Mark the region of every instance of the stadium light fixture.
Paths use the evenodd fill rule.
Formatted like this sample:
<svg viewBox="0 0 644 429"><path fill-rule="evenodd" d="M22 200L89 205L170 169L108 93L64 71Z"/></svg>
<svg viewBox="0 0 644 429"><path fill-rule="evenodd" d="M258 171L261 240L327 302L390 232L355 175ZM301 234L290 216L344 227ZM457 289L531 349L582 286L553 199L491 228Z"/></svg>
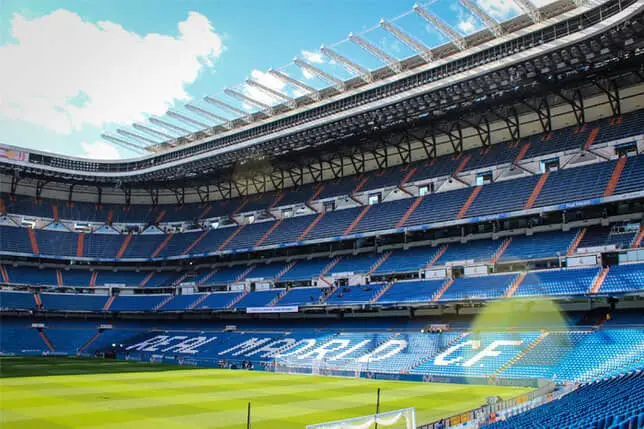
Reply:
<svg viewBox="0 0 644 429"><path fill-rule="evenodd" d="M214 119L223 122L223 126L229 129L233 127L230 120L224 117L215 114L209 111L194 105L187 104L187 105L183 106L188 110L207 118Z"/></svg>
<svg viewBox="0 0 644 429"><path fill-rule="evenodd" d="M362 66L354 62L342 55L329 48L323 46L319 49L323 54L343 65L349 72L358 74L362 80L368 83L372 82L373 78L371 72Z"/></svg>
<svg viewBox="0 0 644 429"><path fill-rule="evenodd" d="M160 143L158 142L153 140L135 133L122 129L117 129L116 132L121 135L127 137L135 139L143 142L146 144L150 144L154 145Z"/></svg>
<svg viewBox="0 0 644 429"><path fill-rule="evenodd" d="M471 0L459 0L460 3L474 15L480 19L487 27L492 33L496 37L501 36L504 32L502 28L497 21L493 18L486 12L477 5L475 1Z"/></svg>
<svg viewBox="0 0 644 429"><path fill-rule="evenodd" d="M166 113L167 115L180 121L191 125L197 126L203 129L210 128L210 126L186 116L177 112L171 111L167 111Z"/></svg>
<svg viewBox="0 0 644 429"><path fill-rule="evenodd" d="M332 84L337 90L341 92L345 90L346 88L345 82L328 73L327 73L315 66L301 59L295 58L292 62L302 69L314 74Z"/></svg>
<svg viewBox="0 0 644 429"><path fill-rule="evenodd" d="M189 134L192 132L188 130L167 122L159 119L157 118L152 117L148 119L150 122L155 124L163 128L181 133L185 135Z"/></svg>
<svg viewBox="0 0 644 429"><path fill-rule="evenodd" d="M357 35L350 33L348 37L350 41L351 41L368 52L377 57L384 62L389 69L396 73L401 72L402 68L401 64L397 59L380 49L373 45L365 39Z"/></svg>
<svg viewBox="0 0 644 429"><path fill-rule="evenodd" d="M391 23L381 18L380 26L400 40L414 50L428 63L433 60L433 56L431 50L423 43L417 40L410 35L405 32L401 29L395 26Z"/></svg>
<svg viewBox="0 0 644 429"><path fill-rule="evenodd" d="M517 5L529 16L534 23L542 22L542 16L539 10L531 0L514 0Z"/></svg>
<svg viewBox="0 0 644 429"><path fill-rule="evenodd" d="M290 108L294 108L298 106L294 99L283 93L277 90L268 87L262 84L251 79L247 79L245 84L256 88L262 92L268 95L285 101Z"/></svg>
<svg viewBox="0 0 644 429"><path fill-rule="evenodd" d="M267 72L274 76L282 81L298 88L306 92L308 97L316 101L320 100L320 96L319 91L309 86L298 80L294 79L287 75L281 72L276 70L271 69Z"/></svg>
<svg viewBox="0 0 644 429"><path fill-rule="evenodd" d="M431 25L432 25L451 41L460 51L466 48L466 45L463 37L440 19L420 5L418 4L413 6L413 11Z"/></svg>
<svg viewBox="0 0 644 429"><path fill-rule="evenodd" d="M159 136L169 140L175 139L175 137L155 129L139 124L134 123L132 126L139 131L155 136Z"/></svg>
<svg viewBox="0 0 644 429"><path fill-rule="evenodd" d="M229 104L214 98L210 96L205 96L204 100L209 103L217 106L223 109L228 111L239 115L244 121L248 123L252 122L252 119L248 113Z"/></svg>
<svg viewBox="0 0 644 429"><path fill-rule="evenodd" d="M266 104L256 100L243 94L231 89L224 89L224 93L229 96L237 99L243 102L249 103L258 107L263 110L267 111L272 115L272 106Z"/></svg>

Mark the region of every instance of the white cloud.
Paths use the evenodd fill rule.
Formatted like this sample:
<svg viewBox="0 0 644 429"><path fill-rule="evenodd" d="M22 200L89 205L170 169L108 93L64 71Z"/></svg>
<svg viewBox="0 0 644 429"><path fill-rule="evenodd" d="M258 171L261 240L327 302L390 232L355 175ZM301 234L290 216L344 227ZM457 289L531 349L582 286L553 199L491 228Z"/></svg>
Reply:
<svg viewBox="0 0 644 429"><path fill-rule="evenodd" d="M514 16L521 14L522 10L511 0L477 0L478 5L491 16L495 19L500 21L504 21Z"/></svg>
<svg viewBox="0 0 644 429"><path fill-rule="evenodd" d="M61 134L68 134L87 125L101 128L110 123L128 123L145 119L143 114L162 115L175 101L189 99L184 86L195 80L202 69L211 66L223 50L222 40L206 17L192 11L185 20L178 23L178 35L147 34L143 36L128 31L116 23L105 21L94 23L84 21L77 14L61 9L42 17L30 20L19 14L14 15L11 21L11 33L16 43L0 46L0 95L0 117L22 120L39 125Z"/></svg>
<svg viewBox="0 0 644 429"><path fill-rule="evenodd" d="M100 140L92 143L81 142L81 147L83 151L83 157L90 159L103 160L113 159L117 159L121 158L121 154L119 152L117 148L106 142Z"/></svg>
<svg viewBox="0 0 644 429"><path fill-rule="evenodd" d="M298 87L299 88L295 88L292 92L292 95L297 98L308 94L308 92Z"/></svg>
<svg viewBox="0 0 644 429"><path fill-rule="evenodd" d="M471 33L476 29L476 25L473 18L471 16L466 19L460 20L457 25L457 27L460 31L463 34L467 35Z"/></svg>
<svg viewBox="0 0 644 429"><path fill-rule="evenodd" d="M458 8L456 11L458 18L457 28L462 34L467 35L471 34L475 31L481 26L472 14L465 12L462 8Z"/></svg>
<svg viewBox="0 0 644 429"><path fill-rule="evenodd" d="M275 76L265 72L256 69L251 72L251 79L256 82L270 89L280 92L285 93L286 84ZM283 102L281 98L266 93L258 88L248 85L244 85L243 90L244 95L265 104L271 105Z"/></svg>
<svg viewBox="0 0 644 429"><path fill-rule="evenodd" d="M307 69L302 69L302 74L305 79L310 80L315 78L317 76Z"/></svg>
<svg viewBox="0 0 644 429"><path fill-rule="evenodd" d="M325 60L322 54L318 52L309 51L305 50L302 50L301 53L304 59L309 62L312 63L317 64L321 64L325 62Z"/></svg>

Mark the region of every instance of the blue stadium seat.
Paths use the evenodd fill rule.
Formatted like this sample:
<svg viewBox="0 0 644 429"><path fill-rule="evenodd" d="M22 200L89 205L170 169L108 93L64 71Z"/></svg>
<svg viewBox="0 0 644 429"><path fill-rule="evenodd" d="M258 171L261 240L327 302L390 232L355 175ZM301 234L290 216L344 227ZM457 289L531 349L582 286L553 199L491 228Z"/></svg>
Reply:
<svg viewBox="0 0 644 429"><path fill-rule="evenodd" d="M418 271L426 267L435 255L438 250L437 248L429 247L414 247L404 250L394 250L388 258L375 270L374 274L415 272Z"/></svg>
<svg viewBox="0 0 644 429"><path fill-rule="evenodd" d="M288 290L286 294L278 303L280 306L297 305L318 304L323 293L323 288L315 287L296 287Z"/></svg>
<svg viewBox="0 0 644 429"><path fill-rule="evenodd" d="M499 274L497 275L492 275L476 277L463 277L455 279L454 281L440 298L440 301L480 299L492 299L502 297L517 277L517 274Z"/></svg>
<svg viewBox="0 0 644 429"><path fill-rule="evenodd" d="M108 295L83 294L41 293L40 298L42 303L43 309L53 311L102 311L102 310L108 299Z"/></svg>
<svg viewBox="0 0 644 429"><path fill-rule="evenodd" d="M379 283L375 283L373 284L354 286L349 286L339 287L330 295L326 301L327 305L341 305L364 304L368 304L372 298L374 298L377 293L383 285Z"/></svg>
<svg viewBox="0 0 644 429"><path fill-rule="evenodd" d="M327 258L314 258L316 259L304 260L298 260L294 267L289 270L280 280L284 281L309 280L313 278L317 278L322 271L330 264L332 260Z"/></svg>
<svg viewBox="0 0 644 429"><path fill-rule="evenodd" d="M435 295L445 282L445 280L412 280L408 281L399 281L394 283L375 303L381 304L414 303L430 302Z"/></svg>
<svg viewBox="0 0 644 429"><path fill-rule="evenodd" d="M616 265L611 267L599 290L600 293L613 293L636 292L642 291L644 288L644 264L626 264L622 265Z"/></svg>
<svg viewBox="0 0 644 429"><path fill-rule="evenodd" d="M568 231L557 231L537 233L529 236L512 236L510 244L498 260L505 261L523 260L551 258L565 255L579 230L573 229Z"/></svg>
<svg viewBox="0 0 644 429"><path fill-rule="evenodd" d="M562 295L566 296L577 295L585 295L590 289L594 280L599 273L600 268L595 267L591 268L568 269L530 272L529 271L513 295L515 296L551 296Z"/></svg>
<svg viewBox="0 0 644 429"><path fill-rule="evenodd" d="M506 420L489 425L490 429L506 429L515 428L536 429L545 427L590 428L604 429L611 428L622 428L629 429L641 427L642 405L644 398L644 375L640 371L613 378L607 378L600 381L586 384L558 400L547 403L532 410L511 417Z"/></svg>
<svg viewBox="0 0 644 429"><path fill-rule="evenodd" d="M33 293L27 292L10 291L6 291L2 290L0 293L0 309L14 309L31 310L36 308L36 302Z"/></svg>
<svg viewBox="0 0 644 429"><path fill-rule="evenodd" d="M118 312L121 311L135 311L139 312L144 311L153 311L157 305L161 304L163 300L168 298L169 295L117 295L110 307L110 311Z"/></svg>
<svg viewBox="0 0 644 429"><path fill-rule="evenodd" d="M270 290L250 292L237 303L233 308L239 308L241 309L251 307L262 307L267 306L281 294L285 290L281 289L270 289Z"/></svg>
<svg viewBox="0 0 644 429"><path fill-rule="evenodd" d="M435 263L434 266L440 266L448 263L462 261L490 261L502 243L502 240L477 240L464 243L449 243L447 249Z"/></svg>

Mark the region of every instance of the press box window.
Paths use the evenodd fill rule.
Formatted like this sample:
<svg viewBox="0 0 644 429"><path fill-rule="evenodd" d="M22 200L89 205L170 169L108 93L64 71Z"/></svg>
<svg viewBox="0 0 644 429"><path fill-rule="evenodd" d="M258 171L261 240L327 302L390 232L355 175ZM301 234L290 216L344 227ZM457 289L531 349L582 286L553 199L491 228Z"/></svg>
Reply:
<svg viewBox="0 0 644 429"><path fill-rule="evenodd" d="M559 170L560 166L559 158L551 158L553 159L542 160L541 163L541 171L542 173Z"/></svg>
<svg viewBox="0 0 644 429"><path fill-rule="evenodd" d="M636 142L628 142L630 143L626 143L620 144L615 146L615 151L618 156L634 156L638 154L637 146Z"/></svg>
<svg viewBox="0 0 644 429"><path fill-rule="evenodd" d="M371 205L372 205L380 203L381 199L381 195L380 193L376 193L374 194L370 194L368 200L368 204Z"/></svg>
<svg viewBox="0 0 644 429"><path fill-rule="evenodd" d="M423 185L418 188L418 192L419 196L423 196L428 194L431 193L430 185L431 185L431 188L433 188L433 183L432 183L429 185Z"/></svg>
<svg viewBox="0 0 644 429"><path fill-rule="evenodd" d="M493 175L491 171L486 171L488 172L482 172L477 174L477 177L476 182L478 186L487 184L492 183L493 179Z"/></svg>

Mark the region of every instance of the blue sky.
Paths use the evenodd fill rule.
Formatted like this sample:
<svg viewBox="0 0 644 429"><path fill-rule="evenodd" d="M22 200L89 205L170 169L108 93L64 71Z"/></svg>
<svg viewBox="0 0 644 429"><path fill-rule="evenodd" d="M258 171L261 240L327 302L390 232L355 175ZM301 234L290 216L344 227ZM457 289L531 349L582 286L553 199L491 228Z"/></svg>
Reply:
<svg viewBox="0 0 644 429"><path fill-rule="evenodd" d="M176 1L114 0L100 2L89 0L35 0L28 2L17 0L1 0L0 8L0 143L9 144L93 158L128 157L137 154L102 141L99 135L105 130L112 132L133 122L144 123L149 115L162 117L166 110L174 107L183 112L182 105L191 101L205 107L201 99L206 95L221 95L223 88L233 88L252 96L252 89L237 86L250 76L289 95L298 95L297 91L263 74L268 68L280 68L297 56L345 79L353 74L317 52L323 43L369 68L381 67L382 63L345 39L350 32L361 33L376 26L381 18L390 19L409 12L414 3L410 1L373 0L332 0L324 2L307 0L237 1L233 0L201 1L188 0ZM454 0L435 0L426 7L466 35L481 28L482 24ZM445 37L412 13L394 21L431 47L445 42ZM370 42L400 59L412 54L409 48L380 28L363 34ZM496 19L503 20L521 12L511 0L475 0ZM316 87L325 86L324 82L291 65L281 70ZM236 104L247 111L253 106Z"/></svg>

